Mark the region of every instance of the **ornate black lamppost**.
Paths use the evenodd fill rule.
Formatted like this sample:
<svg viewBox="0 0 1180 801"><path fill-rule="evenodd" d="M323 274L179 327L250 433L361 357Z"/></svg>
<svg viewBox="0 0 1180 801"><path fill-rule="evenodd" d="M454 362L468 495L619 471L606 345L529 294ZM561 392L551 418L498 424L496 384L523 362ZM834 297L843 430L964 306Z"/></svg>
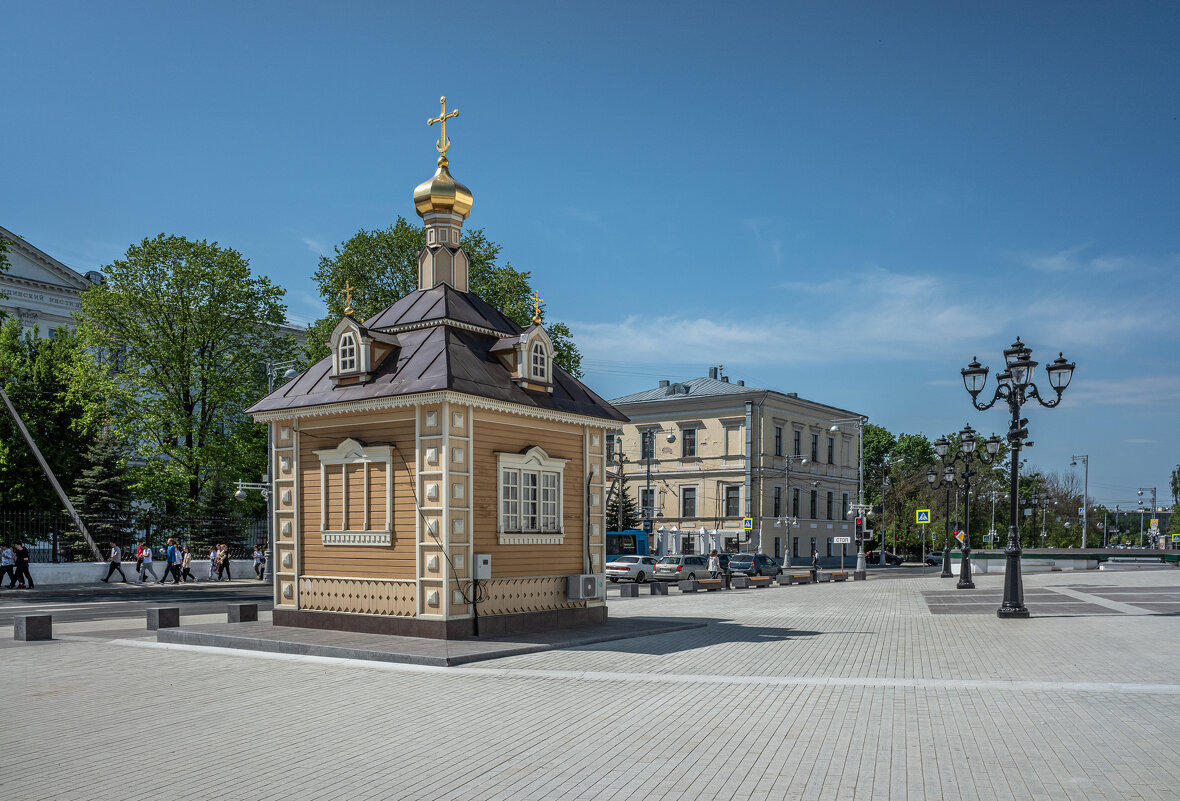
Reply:
<svg viewBox="0 0 1180 801"><path fill-rule="evenodd" d="M943 463L943 473L941 481L933 469L927 472L927 480L933 489L946 488L945 515L945 544L943 552L943 566L940 578L949 578L953 576L950 559L951 545L950 520L951 513L950 504L950 490L958 486L955 480L954 458L948 463L945 458L949 450L949 443L944 437L940 437L935 443L935 449Z"/></svg>
<svg viewBox="0 0 1180 801"><path fill-rule="evenodd" d="M1007 402L1011 415L1010 427L1007 437L1011 449L1010 488L1011 497L1008 541L1005 550L1005 579L1002 606L996 611L999 618L1029 618L1029 611L1024 604L1021 571L1021 548L1017 526L1019 454L1028 436L1027 419L1020 417L1021 407L1028 401L1034 399L1043 406L1051 408L1059 404L1063 392L1069 384L1076 365L1068 361L1061 355L1046 367L1049 381L1056 394L1056 399L1047 401L1042 398L1033 380L1036 362L1031 359L1031 351L1017 338L1016 342L1003 352L1007 369L997 375L998 384L992 400L985 404L979 404L978 396L983 391L989 369L975 359L961 371L965 387L971 396L973 406L980 411L988 409L1001 399Z"/></svg>
<svg viewBox="0 0 1180 801"><path fill-rule="evenodd" d="M998 453L1001 441L999 437L994 435L985 441L986 455L976 450L976 442L975 433L969 424L960 432L960 451L964 458L964 466L963 470L965 502L965 526L958 589L975 588L972 578L970 560L971 543L970 534L970 495L971 477L977 473L972 468L973 461L976 457L985 465L991 464Z"/></svg>

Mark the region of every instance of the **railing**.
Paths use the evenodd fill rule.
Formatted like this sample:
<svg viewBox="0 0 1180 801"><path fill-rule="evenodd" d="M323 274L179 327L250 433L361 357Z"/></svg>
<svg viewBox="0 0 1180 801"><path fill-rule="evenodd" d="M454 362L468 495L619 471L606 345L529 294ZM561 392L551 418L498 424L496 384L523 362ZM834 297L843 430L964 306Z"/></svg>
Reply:
<svg viewBox="0 0 1180 801"><path fill-rule="evenodd" d="M115 541L122 550L123 562L134 561L134 545L140 540L154 548L154 553L162 555L168 537L189 548L194 562L207 557L210 545L226 543L231 559L250 558L254 545L267 543L266 518L206 517L184 519L168 518L144 512L82 519L104 556L109 552L109 541ZM22 541L30 553L31 561L40 563L90 561L94 556L67 512L32 512L0 509L0 541L9 545Z"/></svg>

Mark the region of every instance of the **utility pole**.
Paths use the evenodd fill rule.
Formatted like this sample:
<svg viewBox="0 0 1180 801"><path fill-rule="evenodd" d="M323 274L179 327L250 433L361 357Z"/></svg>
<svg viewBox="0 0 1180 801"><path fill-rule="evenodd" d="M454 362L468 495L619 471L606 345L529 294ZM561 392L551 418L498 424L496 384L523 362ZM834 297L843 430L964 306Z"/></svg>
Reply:
<svg viewBox="0 0 1180 801"><path fill-rule="evenodd" d="M1076 466L1078 460L1082 461L1084 468L1084 486L1083 497L1082 520L1082 539L1081 546L1084 550L1087 546L1088 498L1088 455L1076 455L1072 457L1071 466Z"/></svg>

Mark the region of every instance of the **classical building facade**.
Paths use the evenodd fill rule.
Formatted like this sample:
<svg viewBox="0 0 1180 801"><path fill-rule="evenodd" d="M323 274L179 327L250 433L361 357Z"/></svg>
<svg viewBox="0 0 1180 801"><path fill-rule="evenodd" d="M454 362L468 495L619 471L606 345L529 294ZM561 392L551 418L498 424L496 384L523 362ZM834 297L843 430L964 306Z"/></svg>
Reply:
<svg viewBox="0 0 1180 801"><path fill-rule="evenodd" d="M654 388L611 400L612 405L631 419L607 443L613 474L621 475L629 493L649 515L661 552L698 552L714 547L731 551L755 549L778 558L808 560L814 546L822 558L855 555L855 530L850 504L857 503L860 426L865 419L857 412L730 380L715 366L706 376L683 382L662 381ZM836 537L852 537L850 545L834 543Z"/></svg>
<svg viewBox="0 0 1180 801"><path fill-rule="evenodd" d="M36 329L40 337L51 338L54 330L61 326L73 330L77 326L73 316L81 307L78 295L93 283L101 283L102 275L95 270L82 275L8 230L0 226L0 238L8 242L9 271L0 273L0 296L0 310L17 318L24 330Z"/></svg>
<svg viewBox="0 0 1180 801"><path fill-rule="evenodd" d="M272 427L276 546L274 623L447 638L601 622L606 619L601 576L605 553L605 436L627 419L555 363L553 344L539 321L539 296L534 298L534 324L524 329L468 290L468 256L460 245L461 228L473 205L470 191L450 175L444 127L436 175L416 188L413 203L426 224L426 245L419 255L419 288L368 320L357 320L348 304L330 339L331 354L254 405L249 412Z"/></svg>

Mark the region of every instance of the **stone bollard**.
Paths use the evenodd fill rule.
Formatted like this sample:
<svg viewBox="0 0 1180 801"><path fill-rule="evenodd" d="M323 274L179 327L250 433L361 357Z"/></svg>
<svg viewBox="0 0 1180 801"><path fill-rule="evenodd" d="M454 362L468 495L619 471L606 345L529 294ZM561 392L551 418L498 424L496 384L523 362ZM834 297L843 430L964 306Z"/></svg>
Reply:
<svg viewBox="0 0 1180 801"><path fill-rule="evenodd" d="M258 620L258 603L238 603L227 605L227 622L231 623L254 622Z"/></svg>
<svg viewBox="0 0 1180 801"><path fill-rule="evenodd" d="M14 640L22 641L52 640L52 615L16 615L14 619Z"/></svg>
<svg viewBox="0 0 1180 801"><path fill-rule="evenodd" d="M661 595L668 596L668 585L666 582L658 581L654 581L648 584L650 595Z"/></svg>
<svg viewBox="0 0 1180 801"><path fill-rule="evenodd" d="M631 584L626 584L620 585L620 597L639 597L639 585L633 583Z"/></svg>
<svg viewBox="0 0 1180 801"><path fill-rule="evenodd" d="M160 607L146 609L147 627L148 630L157 630L163 628L171 628L179 626L180 611L178 607Z"/></svg>

